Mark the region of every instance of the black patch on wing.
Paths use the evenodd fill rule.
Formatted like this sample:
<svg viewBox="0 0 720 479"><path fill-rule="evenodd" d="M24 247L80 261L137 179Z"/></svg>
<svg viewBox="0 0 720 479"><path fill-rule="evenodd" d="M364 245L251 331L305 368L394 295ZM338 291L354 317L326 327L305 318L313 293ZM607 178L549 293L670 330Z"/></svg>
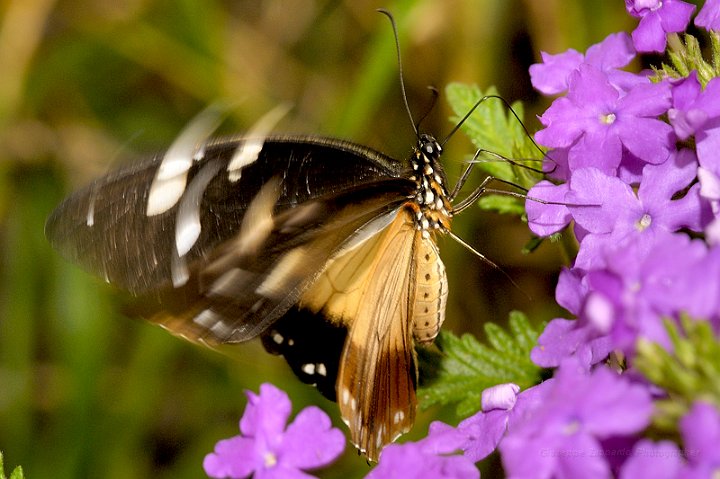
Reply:
<svg viewBox="0 0 720 479"><path fill-rule="evenodd" d="M336 402L336 381L340 359L347 335L347 329L342 326L336 325L328 321L321 315L305 310L294 307L262 334L262 341L265 348L270 353L284 356L289 365L298 378L304 383L314 385L328 399ZM312 370L312 374L307 373Z"/></svg>

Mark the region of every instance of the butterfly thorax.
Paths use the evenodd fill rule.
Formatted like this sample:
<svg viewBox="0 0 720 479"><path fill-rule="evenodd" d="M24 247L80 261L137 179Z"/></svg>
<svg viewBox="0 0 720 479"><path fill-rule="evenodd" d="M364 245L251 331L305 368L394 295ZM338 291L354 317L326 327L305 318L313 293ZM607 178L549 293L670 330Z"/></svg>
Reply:
<svg viewBox="0 0 720 479"><path fill-rule="evenodd" d="M449 231L452 214L452 206L448 198L445 175L439 160L443 148L431 135L423 134L419 137L417 145L410 160L414 173L411 177L416 183L415 198L405 206L412 210L417 230L422 231L423 238L428 238L433 231Z"/></svg>

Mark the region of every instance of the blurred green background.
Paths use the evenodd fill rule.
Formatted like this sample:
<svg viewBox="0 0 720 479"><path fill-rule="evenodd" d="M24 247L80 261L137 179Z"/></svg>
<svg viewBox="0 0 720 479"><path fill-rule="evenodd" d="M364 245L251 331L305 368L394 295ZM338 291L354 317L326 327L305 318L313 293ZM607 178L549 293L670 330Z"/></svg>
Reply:
<svg viewBox="0 0 720 479"><path fill-rule="evenodd" d="M289 391L296 413L304 404L319 403L338 423L336 407L294 379L281 359L264 354L258 344L239 346L233 358L183 343L155 326L121 316L124 295L66 263L50 249L43 236L44 219L66 194L123 161L165 148L199 111L220 98L232 103L233 109L221 132L243 131L281 101L295 106L278 131L321 134L356 140L399 158L408 155L415 140L400 97L392 32L386 19L374 11L381 6L393 11L398 23L410 106L417 115L425 110L431 98L427 86L442 88L450 81L475 82L483 89L495 84L505 99L527 101L529 129L538 129L534 115L548 104L533 93L526 70L542 50L557 53L571 47L582 51L611 32L630 29L635 22L625 16L623 3L582 0L267 1L176 0L4 0L0 12L0 444L8 466L23 465L28 478L203 478L202 459L219 439L233 435L246 400L242 392L268 380ZM511 309L524 309L537 324L559 313L552 303L553 283L563 259L551 244L528 256L519 252L530 236L522 221L470 209L454 221L455 231L505 270L520 288L446 238L441 244L451 287L447 329L481 335L483 321L503 322ZM368 471L366 463L349 445L344 460L320 474L324 477L359 477ZM452 183L473 148L459 133L446 148L446 165ZM451 128L443 97L422 127L442 138ZM409 438L423 436L432 417L454 421L449 412L433 410L424 415Z"/></svg>

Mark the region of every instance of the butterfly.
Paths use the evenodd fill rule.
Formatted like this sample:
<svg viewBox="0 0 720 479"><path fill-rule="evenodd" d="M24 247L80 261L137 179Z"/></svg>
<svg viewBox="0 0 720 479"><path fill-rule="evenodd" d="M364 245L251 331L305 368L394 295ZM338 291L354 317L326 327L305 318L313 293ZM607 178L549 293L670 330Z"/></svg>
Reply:
<svg viewBox="0 0 720 479"><path fill-rule="evenodd" d="M443 149L432 136L421 135L410 159L401 162L366 147L340 140L306 136L225 139L204 143L182 171L169 166L162 155L112 173L69 196L52 214L46 223L46 237L63 256L118 287L157 302L162 311L149 318L178 335L210 346L243 342L259 336L268 351L283 355L300 379L314 384L327 396L338 401L342 415L350 427L352 441L371 458L377 458L380 448L411 428L415 413L417 373L414 344L432 342L443 323L448 292L446 275L435 240L437 235L449 230L453 209L439 157ZM238 150L251 144L260 146L239 169L229 169ZM161 173L175 169L166 180Z"/></svg>
<svg viewBox="0 0 720 479"><path fill-rule="evenodd" d="M482 186L462 202L454 202L468 172L451 191L440 160L444 142L420 133L409 159L397 160L365 146L333 138L271 135L263 127L248 136L209 140L209 128L201 127L181 137L167 152L112 172L68 197L50 216L45 227L48 240L64 257L118 287L155 304L147 319L186 339L210 346L240 343L259 337L268 351L283 356L298 377L338 403L342 418L349 427L351 441L370 459L376 461L382 448L412 427L416 410L417 362L414 345L433 343L444 321L448 292L446 273L436 242L438 235L450 233L452 217L482 194Z"/></svg>

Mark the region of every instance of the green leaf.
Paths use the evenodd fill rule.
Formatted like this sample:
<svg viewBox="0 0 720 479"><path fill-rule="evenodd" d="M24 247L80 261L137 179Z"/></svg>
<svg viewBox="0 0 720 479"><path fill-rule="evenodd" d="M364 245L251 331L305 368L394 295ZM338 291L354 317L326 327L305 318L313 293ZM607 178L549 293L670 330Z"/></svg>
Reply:
<svg viewBox="0 0 720 479"><path fill-rule="evenodd" d="M518 202L518 198L510 196L493 194L491 195L483 196L479 199L478 203L481 209L491 211L495 211L499 213L521 216L525 214L525 209L523 203Z"/></svg>
<svg viewBox="0 0 720 479"><path fill-rule="evenodd" d="M9 479L24 479L24 474L21 466L17 466L10 475ZM4 469L3 453L0 450L0 479L6 479Z"/></svg>
<svg viewBox="0 0 720 479"><path fill-rule="evenodd" d="M433 358L426 353L420 355L422 372L426 372L429 360L435 359L429 366L432 378L420 386L418 394L422 408L438 405L457 403L456 412L458 416L465 417L479 410L482 391L488 387L503 383L513 382L524 389L539 382L541 369L530 361L530 351L536 343L539 332L532 327L524 314L519 312L512 312L509 317L509 331L493 323L484 324L488 344L481 343L474 336L467 334L458 337L448 332L442 332L437 343L441 353Z"/></svg>
<svg viewBox="0 0 720 479"><path fill-rule="evenodd" d="M542 174L523 167L518 164L537 169L542 167L543 152L538 149L522 125L523 107L519 101L511 105L517 117L508 109L504 101L496 98L497 90L491 87L483 93L478 86L453 83L447 86L446 93L449 103L455 114L449 120L456 125L475 105L480 99L486 98L471 115L462 124L461 129L471 140L474 146L484 151L476 160L477 167L489 175L515 185L522 190L527 190L542 178ZM506 201L499 202L495 200L483 201L483 208L490 209L505 213L523 214L524 210L524 199L509 197Z"/></svg>
<svg viewBox="0 0 720 479"><path fill-rule="evenodd" d="M661 431L676 432L679 419L687 413L694 401L703 400L712 403L720 409L720 342L714 333L709 321L691 319L687 317L682 317L679 326L675 321L665 320L665 326L672 344L671 353L659 344L642 339L638 342L635 366L646 378L667 392L667 398L656 401L656 412L653 418L653 425Z"/></svg>

